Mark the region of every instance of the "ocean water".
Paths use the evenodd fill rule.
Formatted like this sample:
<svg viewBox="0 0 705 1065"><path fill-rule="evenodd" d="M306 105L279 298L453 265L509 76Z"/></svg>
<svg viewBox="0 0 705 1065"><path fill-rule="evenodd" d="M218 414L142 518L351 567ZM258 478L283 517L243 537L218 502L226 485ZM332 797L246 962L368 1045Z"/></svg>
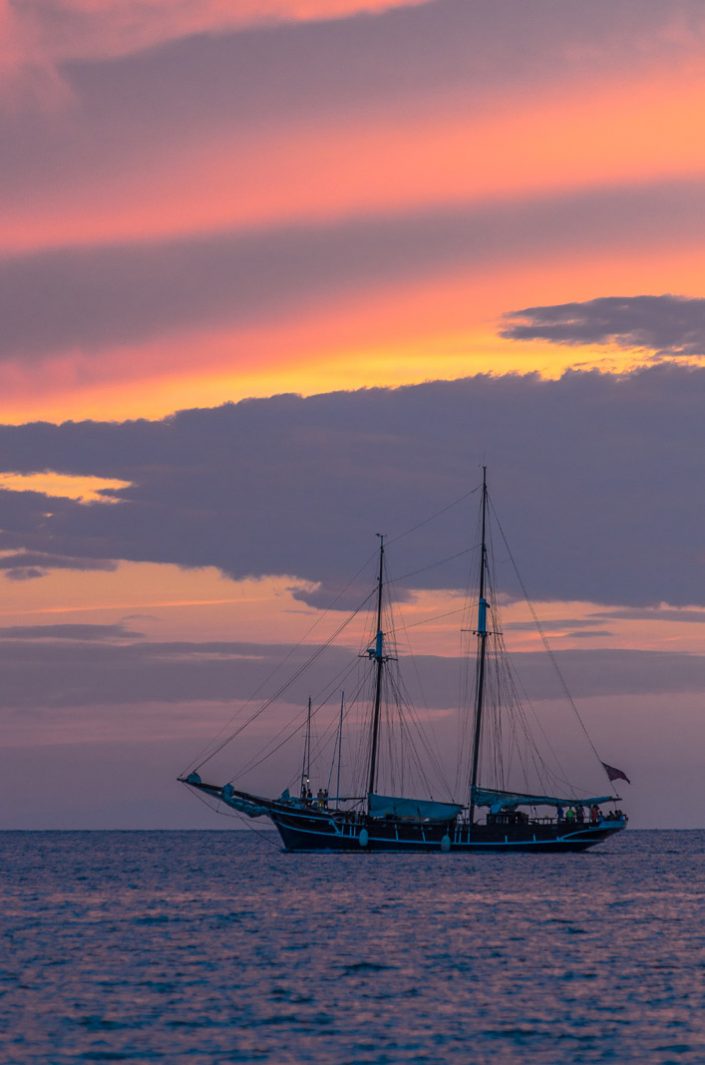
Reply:
<svg viewBox="0 0 705 1065"><path fill-rule="evenodd" d="M61 1065L80 1062L252 1063L439 1063L488 1063L705 1062L705 832L632 832L582 855L291 855L248 831L205 832L0 833L0 1060L6 1065Z"/></svg>

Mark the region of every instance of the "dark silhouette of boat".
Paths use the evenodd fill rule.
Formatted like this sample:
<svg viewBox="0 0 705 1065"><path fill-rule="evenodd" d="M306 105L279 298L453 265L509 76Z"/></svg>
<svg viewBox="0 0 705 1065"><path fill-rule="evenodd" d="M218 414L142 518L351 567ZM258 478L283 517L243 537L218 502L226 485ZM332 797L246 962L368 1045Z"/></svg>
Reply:
<svg viewBox="0 0 705 1065"><path fill-rule="evenodd" d="M373 644L364 652L374 672L365 794L346 798L340 795L340 748L343 725L342 702L338 743L338 786L332 799L322 787L314 797L310 787L311 735L311 699L308 704L303 763L299 794L292 797L287 788L276 800L236 788L232 782L221 785L204 782L200 772L207 759L178 779L191 788L250 818L268 817L276 827L287 851L297 851L502 852L568 852L585 850L625 829L628 817L615 806L620 800L617 794L585 795L566 787L559 791L520 791L481 785L483 736L490 638L502 635L489 629L490 604L487 593L490 574L487 539L488 499L486 471L483 466L480 519L481 533L479 587L477 602L475 683L467 802L441 802L428 798L381 794L378 790L382 712L385 670L397 658L389 653L383 623L385 588L385 541L380 535L379 562L375 594L375 632ZM611 786L616 779L629 780L621 770L600 762Z"/></svg>

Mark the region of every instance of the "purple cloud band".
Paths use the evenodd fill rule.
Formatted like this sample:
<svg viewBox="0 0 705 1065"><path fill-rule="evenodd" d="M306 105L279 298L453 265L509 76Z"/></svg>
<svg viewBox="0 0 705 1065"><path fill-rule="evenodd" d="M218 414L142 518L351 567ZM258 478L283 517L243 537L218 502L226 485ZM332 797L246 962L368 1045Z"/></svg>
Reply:
<svg viewBox="0 0 705 1065"><path fill-rule="evenodd" d="M558 344L582 345L615 343L624 348L645 349L663 357L705 356L705 299L664 294L598 298L588 301L526 308L507 313L501 335L507 338L519 340L543 339Z"/></svg>
<svg viewBox="0 0 705 1065"><path fill-rule="evenodd" d="M554 382L533 376L479 377L391 390L377 389L310 397L282 396L206 410L185 411L159 422L40 424L0 428L0 452L8 469L97 475L130 481L111 507L87 507L70 500L45 500L39 493L0 492L0 549L41 564L41 555L73 560L76 568L122 560L172 563L186 567L216 566L233 578L280 573L322 585L312 596L317 605L331 602L375 547L375 532L384 531L392 538L467 493L478 481L480 459L487 460L495 503L532 595L636 607L665 602L678 606L705 604L705 421L705 370L669 364L623 377L573 372ZM390 576L418 573L409 583L417 587L466 587L472 557L458 553L477 544L474 497L389 548ZM515 591L509 566L498 571L499 587ZM427 568L431 562L455 555L447 566Z"/></svg>

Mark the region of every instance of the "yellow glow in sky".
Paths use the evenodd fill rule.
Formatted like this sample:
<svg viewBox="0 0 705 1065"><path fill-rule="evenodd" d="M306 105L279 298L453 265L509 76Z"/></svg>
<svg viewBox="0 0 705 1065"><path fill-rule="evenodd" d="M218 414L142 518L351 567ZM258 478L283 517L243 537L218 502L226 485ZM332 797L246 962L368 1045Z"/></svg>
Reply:
<svg viewBox="0 0 705 1065"><path fill-rule="evenodd" d="M118 502L108 491L129 487L130 482L100 477L60 474L50 470L34 473L0 472L0 489L21 492L34 492L41 493L49 497L70 499L83 503L114 503Z"/></svg>

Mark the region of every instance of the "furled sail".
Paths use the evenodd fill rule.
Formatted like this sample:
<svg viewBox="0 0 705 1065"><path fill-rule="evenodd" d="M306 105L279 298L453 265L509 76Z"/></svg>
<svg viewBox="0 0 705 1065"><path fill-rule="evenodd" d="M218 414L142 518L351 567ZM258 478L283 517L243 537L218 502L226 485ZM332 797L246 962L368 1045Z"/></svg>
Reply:
<svg viewBox="0 0 705 1065"><path fill-rule="evenodd" d="M462 811L462 806L458 804L446 803L411 798L387 796L374 793L370 793L368 798L369 804L368 808L371 816L380 818L388 816L417 819L432 822L443 822L453 820Z"/></svg>
<svg viewBox="0 0 705 1065"><path fill-rule="evenodd" d="M476 787L473 790L473 801L475 806L489 806L492 813L499 813L501 809L512 808L523 805L532 806L543 806L564 807L578 805L587 806L598 805L616 800L614 795L581 798L577 797L560 797L512 792Z"/></svg>

